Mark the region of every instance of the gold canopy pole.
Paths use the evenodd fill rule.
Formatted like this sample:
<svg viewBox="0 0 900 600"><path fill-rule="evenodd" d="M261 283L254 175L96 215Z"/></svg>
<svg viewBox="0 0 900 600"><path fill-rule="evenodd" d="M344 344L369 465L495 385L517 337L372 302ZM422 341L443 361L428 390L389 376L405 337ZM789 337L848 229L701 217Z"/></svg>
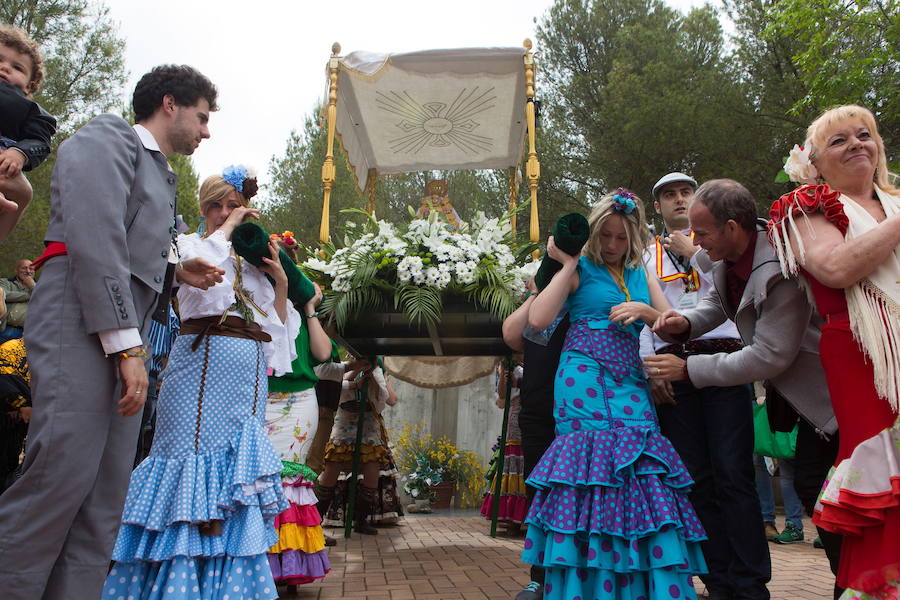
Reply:
<svg viewBox="0 0 900 600"><path fill-rule="evenodd" d="M332 48L332 55L328 63L329 81L329 89L327 111L327 147L325 160L322 169L322 180L324 193L319 238L322 244L329 242L330 200L336 173L334 162L334 147L339 57L341 48L339 43L333 43Z"/></svg>
<svg viewBox="0 0 900 600"><path fill-rule="evenodd" d="M371 215L373 215L375 210L376 190L376 185L378 174L376 168L370 168L368 171L366 183L367 202L366 211Z"/></svg>
<svg viewBox="0 0 900 600"><path fill-rule="evenodd" d="M540 166L535 147L535 134L536 118L534 101L535 91L535 64L533 55L531 51L532 43L530 39L526 39L523 44L525 49L524 59L526 92L526 121L529 144L529 150L526 165L526 176L529 185L531 206L530 217L530 239L532 243L538 243L540 238L540 230L537 200L537 189L540 176ZM532 253L533 260L537 260L539 253L537 249Z"/></svg>
<svg viewBox="0 0 900 600"><path fill-rule="evenodd" d="M511 234L514 239L516 237L517 217L515 210L517 205L516 200L518 192L518 178L517 176L518 168L515 166L508 168L509 176L509 188L510 198L509 209L511 214L510 216Z"/></svg>

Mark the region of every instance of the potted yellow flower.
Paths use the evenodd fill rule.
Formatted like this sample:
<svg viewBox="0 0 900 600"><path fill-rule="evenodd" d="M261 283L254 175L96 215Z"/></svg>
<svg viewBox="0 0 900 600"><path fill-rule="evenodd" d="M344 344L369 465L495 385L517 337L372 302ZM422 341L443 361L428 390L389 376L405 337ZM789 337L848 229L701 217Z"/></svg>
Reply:
<svg viewBox="0 0 900 600"><path fill-rule="evenodd" d="M407 480L416 481L416 485L421 485L421 474L427 473L431 482L430 491L436 498L432 505L436 508L447 508L453 505L455 497L460 508L477 507L484 493L484 471L479 462L477 455L470 451L458 449L451 441L444 437L436 438L425 432L424 423L413 425L406 423L400 433L392 432L391 437L394 442L398 468Z"/></svg>

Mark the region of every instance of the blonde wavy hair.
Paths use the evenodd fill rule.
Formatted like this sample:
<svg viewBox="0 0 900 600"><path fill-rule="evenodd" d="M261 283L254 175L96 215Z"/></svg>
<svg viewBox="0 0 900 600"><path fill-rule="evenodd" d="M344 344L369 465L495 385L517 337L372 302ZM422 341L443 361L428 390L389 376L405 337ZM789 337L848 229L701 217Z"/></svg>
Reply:
<svg viewBox="0 0 900 600"><path fill-rule="evenodd" d="M632 268L642 265L642 256L650 236L646 222L643 201L634 194L634 201L635 207L631 213L627 214L616 209L615 191L602 196L593 207L588 219L591 230L590 236L583 249L583 254L587 257L596 265L600 265L604 263L601 252L600 230L607 219L615 215L621 216L625 225L625 229L628 242L628 248L623 258L624 266Z"/></svg>
<svg viewBox="0 0 900 600"><path fill-rule="evenodd" d="M199 204L200 214L205 216L210 206L214 202L220 202L232 192L236 193L238 199L243 206L249 206L249 200L231 184L225 181L222 175L216 174L207 178L201 185L199 191Z"/></svg>
<svg viewBox="0 0 900 600"><path fill-rule="evenodd" d="M855 118L862 120L876 144L878 151L874 181L879 188L893 195L900 194L900 189L895 185L900 178L888 170L884 142L878 131L877 124L873 113L866 108L858 105L842 105L827 110L814 120L807 129L806 138L811 141L810 159L814 164L818 149L824 148L826 143L825 134L830 127L838 123Z"/></svg>

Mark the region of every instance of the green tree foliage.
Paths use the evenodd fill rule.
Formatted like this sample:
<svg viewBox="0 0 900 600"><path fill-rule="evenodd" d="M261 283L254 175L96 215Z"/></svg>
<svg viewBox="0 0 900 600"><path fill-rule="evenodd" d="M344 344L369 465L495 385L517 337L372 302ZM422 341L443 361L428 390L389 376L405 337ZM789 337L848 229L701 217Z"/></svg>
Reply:
<svg viewBox="0 0 900 600"><path fill-rule="evenodd" d="M594 196L619 186L630 188L648 201L652 184L664 173L675 170L687 171L699 179L728 176L746 180L746 166L757 149L746 141L746 122L752 109L741 87L738 74L724 52L724 39L716 12L709 5L682 15L659 0L561 0L552 6L538 28L548 127L560 133L575 189L586 186Z"/></svg>
<svg viewBox="0 0 900 600"><path fill-rule="evenodd" d="M771 20L762 32L767 40L792 39L797 47L791 58L806 92L796 97L790 112L797 114L816 112L837 104L856 103L866 106L875 113L890 156L896 157L900 149L900 2L893 0L785 0L771 3L768 12Z"/></svg>
<svg viewBox="0 0 900 600"><path fill-rule="evenodd" d="M191 158L180 154L173 154L168 159L169 164L178 177L176 189L177 209L191 230L196 230L200 220L198 192L199 186L199 179Z"/></svg>
<svg viewBox="0 0 900 600"><path fill-rule="evenodd" d="M49 194L56 149L60 143L91 117L116 107L126 77L124 66L124 41L120 38L105 6L88 0L4 0L0 5L0 21L21 27L40 44L44 57L46 78L35 100L58 119L58 132L53 141L53 153L41 166L27 175L34 189L34 197L20 224L0 247L0 273L10 272L15 261L23 257L36 258L43 250L42 242L49 218Z"/></svg>

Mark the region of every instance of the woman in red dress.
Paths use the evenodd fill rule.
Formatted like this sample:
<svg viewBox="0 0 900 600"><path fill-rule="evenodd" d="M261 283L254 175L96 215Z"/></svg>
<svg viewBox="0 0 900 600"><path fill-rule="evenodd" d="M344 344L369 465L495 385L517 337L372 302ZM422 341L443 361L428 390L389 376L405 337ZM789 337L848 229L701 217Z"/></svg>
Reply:
<svg viewBox="0 0 900 600"><path fill-rule="evenodd" d="M822 528L844 535L837 584L848 589L841 599L897 598L900 591L900 428L897 417L900 406L900 191L889 181L884 146L871 111L856 105L833 108L816 119L808 129L805 148L794 148L785 169L793 180L808 183L777 200L771 208L769 231L786 276L798 275L826 322L822 329L820 352L839 429L840 445L837 461L817 504L813 522Z"/></svg>

